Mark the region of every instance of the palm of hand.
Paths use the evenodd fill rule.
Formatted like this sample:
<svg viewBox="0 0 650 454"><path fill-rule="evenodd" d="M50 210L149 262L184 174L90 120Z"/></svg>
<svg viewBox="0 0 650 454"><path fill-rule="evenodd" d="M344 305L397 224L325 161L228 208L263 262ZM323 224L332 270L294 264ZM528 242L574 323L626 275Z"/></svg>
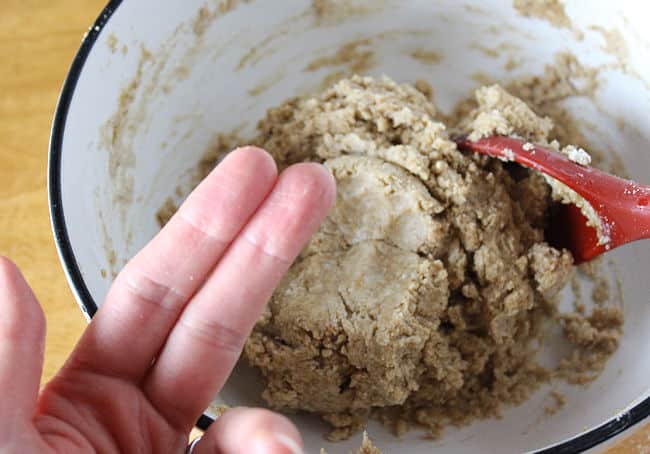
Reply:
<svg viewBox="0 0 650 454"><path fill-rule="evenodd" d="M24 452L46 452L50 451L60 453L89 452L124 453L128 452L159 453L169 452L182 453L187 443L187 435L191 427L173 427L151 403L137 385L118 378L81 370L70 374L61 374L43 390L39 403L33 425L35 432L33 450L25 450Z"/></svg>
<svg viewBox="0 0 650 454"><path fill-rule="evenodd" d="M0 389L7 395L0 409L0 452L73 453L184 452L192 425L224 383L237 360L247 336L278 281L333 205L335 194L333 179L320 165L298 164L278 175L272 159L262 150L247 148L232 152L189 197L169 223L118 275L106 299L61 372L39 392L45 325L41 308L16 267L6 259L0 259L0 377ZM229 411L215 422L193 452L227 453L248 452L284 453L299 452L300 436L288 419L265 410L239 409Z"/></svg>

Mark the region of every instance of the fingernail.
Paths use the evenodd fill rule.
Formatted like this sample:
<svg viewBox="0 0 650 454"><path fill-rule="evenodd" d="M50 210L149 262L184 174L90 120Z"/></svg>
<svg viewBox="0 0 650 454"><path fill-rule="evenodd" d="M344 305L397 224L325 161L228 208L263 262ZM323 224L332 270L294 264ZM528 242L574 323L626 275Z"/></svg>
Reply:
<svg viewBox="0 0 650 454"><path fill-rule="evenodd" d="M278 442L288 448L292 454L304 454L303 450L295 440L288 436L284 434L280 433L275 433L275 437Z"/></svg>
<svg viewBox="0 0 650 454"><path fill-rule="evenodd" d="M317 164L320 171L330 183L328 190L331 188L334 188L332 196L331 205L333 206L336 200L336 191L337 183L333 173L329 168L322 164Z"/></svg>
<svg viewBox="0 0 650 454"><path fill-rule="evenodd" d="M331 180L335 185L336 183L336 181L333 172L329 168L322 164L320 164L319 167L322 173L326 175L327 178Z"/></svg>
<svg viewBox="0 0 650 454"><path fill-rule="evenodd" d="M286 448L287 452L294 454L304 454L303 450L295 440L288 436L282 433L264 433L256 436L251 444L253 454L265 454L276 453L280 447Z"/></svg>

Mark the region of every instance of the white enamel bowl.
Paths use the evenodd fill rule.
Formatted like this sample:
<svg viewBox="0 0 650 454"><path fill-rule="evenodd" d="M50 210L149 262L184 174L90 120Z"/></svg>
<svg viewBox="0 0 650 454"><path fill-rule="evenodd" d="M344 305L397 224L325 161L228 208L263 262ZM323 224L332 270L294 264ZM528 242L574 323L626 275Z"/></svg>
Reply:
<svg viewBox="0 0 650 454"><path fill-rule="evenodd" d="M587 136L620 153L633 178L650 184L650 28L646 27L647 2L571 1L565 7L574 27L556 28L547 21L519 16L508 1L406 0L340 1L348 13L316 18L309 0L204 1L200 0L112 0L88 32L64 86L54 122L50 154L50 198L53 227L63 264L79 304L89 318L103 301L113 273L157 232L156 211L176 189L187 190L196 163L217 135L240 127L242 136L249 136L266 109L292 96L316 89L327 75L346 66L304 71L308 63L356 39L369 38L374 57L366 67L368 75L386 74L399 81L428 80L435 89L436 102L445 111L477 86L476 73L499 80L522 74L540 74L558 51L572 51L585 66L609 66L600 72L601 84L593 100L575 99L566 103L572 112L593 125ZM622 281L626 320L624 339L602 375L588 387L554 386L566 396L567 405L552 417L543 416L549 389L545 387L526 404L505 410L502 418L447 430L441 441L427 441L415 430L399 441L373 422L369 428L375 442L387 452L515 453L527 451L578 452L609 441L650 414L650 299L649 295L650 241L629 246L610 254ZM259 403L259 383L253 375L240 367L219 398L232 405ZM292 416L303 432L310 453L323 445L330 453L346 452L359 443L359 438L333 445L322 441L323 426L312 417ZM435 50L443 59L435 65L408 56L415 49ZM618 29L626 52L612 53L612 35L601 31ZM504 67L509 58L521 59L521 64L510 74ZM496 57L487 55L480 47L501 49ZM206 415L199 423L204 426L210 420Z"/></svg>

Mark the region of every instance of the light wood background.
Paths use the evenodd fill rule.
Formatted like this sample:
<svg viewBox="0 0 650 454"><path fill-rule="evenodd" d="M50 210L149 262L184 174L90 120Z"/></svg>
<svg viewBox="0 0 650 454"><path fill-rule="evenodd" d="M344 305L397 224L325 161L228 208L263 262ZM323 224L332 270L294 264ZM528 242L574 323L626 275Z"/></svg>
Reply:
<svg viewBox="0 0 650 454"><path fill-rule="evenodd" d="M10 257L20 266L42 304L46 314L48 325L43 381L48 380L61 366L85 327L86 323L72 296L59 263L50 228L46 191L48 142L51 123L60 88L83 35L104 6L104 0L0 0L0 254ZM646 423L607 453L614 454L650 452L650 423Z"/></svg>

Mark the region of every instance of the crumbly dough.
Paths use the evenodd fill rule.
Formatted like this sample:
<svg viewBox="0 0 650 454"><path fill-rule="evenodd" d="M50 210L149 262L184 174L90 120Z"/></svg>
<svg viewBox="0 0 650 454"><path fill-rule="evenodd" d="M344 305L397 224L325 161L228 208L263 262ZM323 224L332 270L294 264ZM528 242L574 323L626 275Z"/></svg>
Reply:
<svg viewBox="0 0 650 454"><path fill-rule="evenodd" d="M332 439L345 438L364 425L368 416L375 416L400 433L413 424L425 426L433 436L445 425L498 414L502 403L520 403L551 373L535 363L531 341L540 336L542 322L554 307L553 298L572 276L572 259L568 252L556 250L544 242L543 229L551 200L549 186L541 175L530 172L513 173L497 160L459 153L430 101L415 88L388 80L355 77L341 81L318 97L294 99L271 111L259 124L260 135L253 142L269 150L282 167L305 160L324 162L338 180L339 196L334 210L280 285L246 345L244 357L262 371L267 383L264 397L275 409L315 411L333 426ZM548 143L553 124L549 118L537 116L528 106L499 87L487 87L477 91L478 106L452 127L474 137L496 132L524 137L530 141ZM565 318L567 332L594 327ZM586 346L581 336L571 336L570 340Z"/></svg>
<svg viewBox="0 0 650 454"><path fill-rule="evenodd" d="M548 182L539 174L484 156L460 152L449 138L450 131L475 137L496 133L522 137L532 142L550 144L554 124L497 85L477 90L476 100L461 107L462 114L443 123L432 102L413 86L397 84L388 79L354 77L342 80L318 96L292 99L269 111L258 125L259 135L250 142L269 150L281 169L300 161L324 162L338 182L338 198L334 209L282 281L246 343L243 358L262 372L267 385L262 397L277 410L314 412L332 425L331 440L344 439L363 427L370 416L376 418L400 434L415 425L425 429L434 438L447 424L464 425L478 418L498 416L503 405L521 403L542 383L557 376L575 383L594 379L618 344L622 325L621 309L604 306L591 314L558 314L554 296L573 277L573 263L569 251L557 250L543 241L548 211L553 202ZM535 361L535 352L549 319L561 325L575 349L557 370L546 370ZM225 141L201 163L202 177L231 144ZM575 148L568 148L579 160L585 157Z"/></svg>
<svg viewBox="0 0 650 454"><path fill-rule="evenodd" d="M564 154L571 160L583 166L591 164L592 158L584 149L570 144L561 149L557 140L548 141L549 135L554 126L552 121L548 116L540 117L523 101L513 96L497 84L480 88L476 92L477 107L469 116L461 120L460 129L472 131L467 135L469 140L476 140L493 135L502 135L522 137L530 140L535 143L552 147ZM561 182L547 175L543 175L551 189L553 199L562 203L576 205L588 221L586 224L595 228L599 239L599 244L606 245L610 242L610 226L603 222L592 205L573 190ZM505 160L514 161L514 156L512 150L505 149L506 155ZM534 146L531 145L531 153L534 153Z"/></svg>
<svg viewBox="0 0 650 454"><path fill-rule="evenodd" d="M467 138L473 141L493 135L519 136L524 137L535 143L545 143L554 124L549 117L540 117L527 105L521 100L513 96L498 85L494 85L479 88L476 92L475 96L478 106L470 115L463 119L460 125L461 129L471 131Z"/></svg>

